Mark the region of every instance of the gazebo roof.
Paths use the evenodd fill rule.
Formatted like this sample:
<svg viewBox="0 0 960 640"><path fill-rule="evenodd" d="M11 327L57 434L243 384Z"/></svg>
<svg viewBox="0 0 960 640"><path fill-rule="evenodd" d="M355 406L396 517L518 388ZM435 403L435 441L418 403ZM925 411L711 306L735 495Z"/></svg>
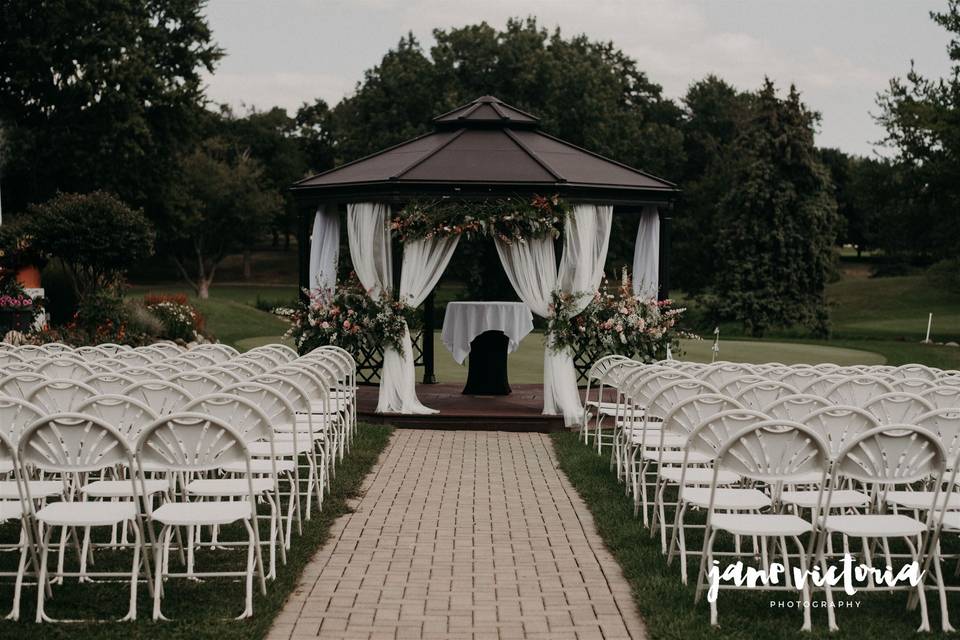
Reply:
<svg viewBox="0 0 960 640"><path fill-rule="evenodd" d="M677 189L673 183L578 147L541 131L537 117L504 103L492 96L486 96L432 119L436 130L371 155L299 181L291 187L298 197L311 200L334 198L348 200L390 197L400 198L424 195L500 196L532 192L623 203L662 202L670 199Z"/></svg>

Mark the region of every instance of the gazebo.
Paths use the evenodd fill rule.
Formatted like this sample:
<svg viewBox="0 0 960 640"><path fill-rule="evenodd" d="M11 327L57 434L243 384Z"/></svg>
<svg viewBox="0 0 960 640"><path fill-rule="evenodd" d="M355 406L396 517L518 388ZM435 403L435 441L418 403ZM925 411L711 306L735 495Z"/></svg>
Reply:
<svg viewBox="0 0 960 640"><path fill-rule="evenodd" d="M559 139L541 130L538 117L486 95L433 119L434 131L297 182L291 188L299 204L298 244L299 248L299 283L301 290L334 285L341 211L359 212L360 204L386 218L389 237L389 215L411 201L426 199L454 199L465 201L557 195L572 205L601 207L609 215L631 215L640 220L633 272L643 276L644 295L667 297L671 204L679 189L672 183ZM424 383L433 382L433 293L424 297ZM382 244L376 230L365 240L375 237ZM358 275L357 255L352 255Z"/></svg>

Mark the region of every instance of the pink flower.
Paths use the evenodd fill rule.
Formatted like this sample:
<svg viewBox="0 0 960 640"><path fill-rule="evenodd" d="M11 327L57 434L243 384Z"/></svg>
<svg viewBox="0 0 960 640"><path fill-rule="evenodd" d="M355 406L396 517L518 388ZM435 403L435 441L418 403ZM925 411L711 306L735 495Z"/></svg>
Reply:
<svg viewBox="0 0 960 640"><path fill-rule="evenodd" d="M345 320L343 323L343 328L349 330L351 326L351 322L349 320Z"/></svg>
<svg viewBox="0 0 960 640"><path fill-rule="evenodd" d="M325 329L329 329L331 325L330 324L329 322L325 321L324 321L320 323L320 328Z"/></svg>

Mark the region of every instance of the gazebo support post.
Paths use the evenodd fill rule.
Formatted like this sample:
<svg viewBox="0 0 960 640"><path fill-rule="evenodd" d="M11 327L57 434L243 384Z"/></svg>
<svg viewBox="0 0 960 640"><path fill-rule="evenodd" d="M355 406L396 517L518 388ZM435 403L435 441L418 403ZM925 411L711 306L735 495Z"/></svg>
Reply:
<svg viewBox="0 0 960 640"><path fill-rule="evenodd" d="M298 247L298 275L300 300L305 303L309 300L306 292L309 288L310 231L313 218L310 213L315 213L316 207L314 203L301 202L298 211L297 241Z"/></svg>
<svg viewBox="0 0 960 640"><path fill-rule="evenodd" d="M660 221L658 280L658 300L664 300L669 298L670 280L670 260L671 238L671 229L672 217L659 212Z"/></svg>
<svg viewBox="0 0 960 640"><path fill-rule="evenodd" d="M423 313L422 350L424 365L423 384L437 384L434 368L434 338L435 322L434 318L435 310L434 306L435 298L434 292L431 292L424 301L423 308Z"/></svg>

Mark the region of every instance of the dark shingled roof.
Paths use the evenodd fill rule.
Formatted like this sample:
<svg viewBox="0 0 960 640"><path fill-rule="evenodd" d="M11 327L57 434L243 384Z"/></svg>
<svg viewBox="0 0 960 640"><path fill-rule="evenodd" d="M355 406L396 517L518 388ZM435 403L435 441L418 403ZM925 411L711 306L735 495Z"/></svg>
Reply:
<svg viewBox="0 0 960 640"><path fill-rule="evenodd" d="M300 196L363 195L381 193L404 194L471 191L505 194L520 191L618 197L664 200L677 190L675 184L586 150L544 133L538 126L538 118L488 95L434 118L435 131L297 182L292 189Z"/></svg>

